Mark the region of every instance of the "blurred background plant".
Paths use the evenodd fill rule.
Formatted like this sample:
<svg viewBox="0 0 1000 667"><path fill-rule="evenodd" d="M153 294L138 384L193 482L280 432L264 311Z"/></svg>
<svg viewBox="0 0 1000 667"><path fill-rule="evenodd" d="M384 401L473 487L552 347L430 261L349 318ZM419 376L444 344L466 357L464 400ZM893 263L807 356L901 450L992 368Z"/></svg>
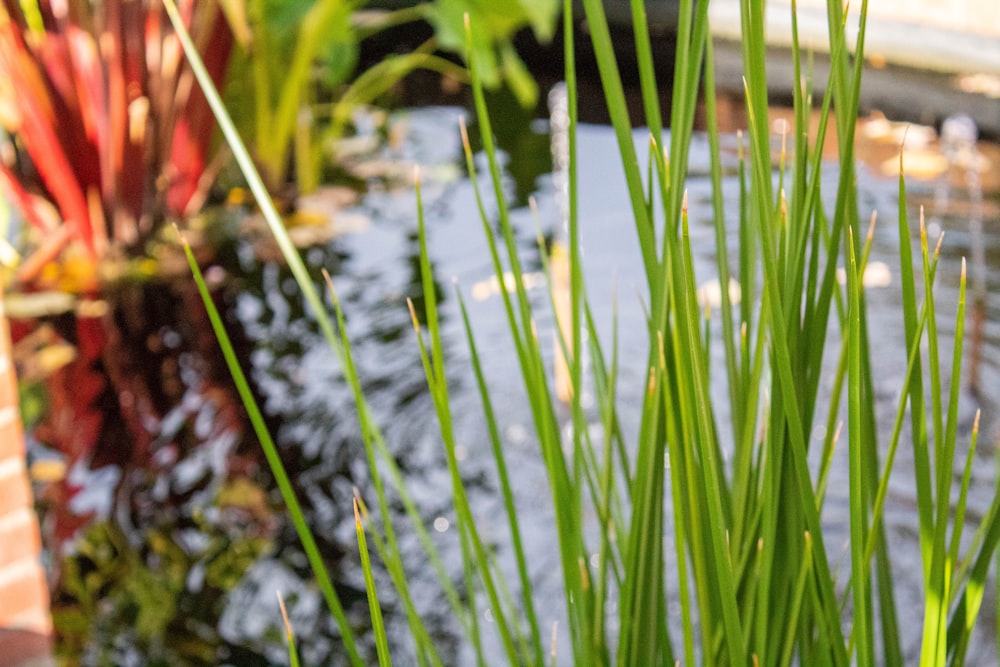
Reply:
<svg viewBox="0 0 1000 667"><path fill-rule="evenodd" d="M0 123L5 131L0 166L5 195L39 236L17 245L34 247L17 275L24 283L37 279L42 268L71 246L74 250L62 257L58 272L75 292L96 288L94 261L109 254L143 255L149 240L165 221L184 219L201 210L215 177L226 161L213 144L215 122L183 59L172 29L166 24L161 4L152 0L55 3L50 0L4 1L0 8ZM539 41L548 41L554 33L558 5L555 1L484 4L463 0L368 4L358 0L224 0L218 4L186 0L179 7L214 81L220 88L228 77L227 96L271 193L288 203L319 186L336 141L348 130L355 108L374 102L415 69L430 69L456 81L465 81L464 69L440 52L462 52L462 17L466 11L478 18L474 47L487 87L506 83L525 107L536 104L538 88L511 45L516 32L530 27ZM358 75L361 41L401 25L422 21L433 27L433 36L408 53L391 53ZM229 67L235 37L240 57ZM5 264L15 263L9 247Z"/></svg>
<svg viewBox="0 0 1000 667"><path fill-rule="evenodd" d="M234 478L219 486L212 511L187 513L181 506L169 506L159 520L150 520L143 543L138 544L115 522L99 522L84 530L72 553L61 556L61 594L53 603L54 622L60 634L58 654L65 664L136 664L136 660L151 664L215 665L223 655L236 664L262 664L263 658L251 648L231 645L217 627L228 594L238 586L252 563L273 549L273 522L262 498L265 493L246 478ZM176 529L178 519L187 525L183 532Z"/></svg>
<svg viewBox="0 0 1000 667"><path fill-rule="evenodd" d="M28 2L4 1L0 16L0 120L10 139L4 142L0 171L7 195L28 223L41 232L36 251L20 268L20 279L31 281L40 269L69 246L80 246L78 254L93 262L112 251L135 255L164 221L186 215L201 206L213 173L211 144L214 122L200 90L193 83L174 34L159 3L110 0L104 2L32 0ZM183 16L202 52L213 79L221 84L229 61L232 39L228 24L215 4L187 0L180 5ZM94 272L84 270L80 279L85 282Z"/></svg>
<svg viewBox="0 0 1000 667"><path fill-rule="evenodd" d="M227 100L243 136L249 137L250 148L271 193L281 193L287 184L295 184L291 195L313 191L322 179L324 157L335 152L333 145L349 127L355 110L380 98L414 70L432 70L455 82L467 82L466 70L442 54L464 54L463 19L465 12L477 17L476 56L483 64L484 83L492 89L506 83L523 106L533 108L538 99L538 87L513 47L516 33L530 27L538 41L548 42L554 33L559 4L553 0L498 3L479 3L468 0L437 0L433 2L366 2L355 0L230 0L224 4L241 50L227 89ZM433 28L433 34L411 51L391 53L358 74L362 42L403 25L425 22Z"/></svg>

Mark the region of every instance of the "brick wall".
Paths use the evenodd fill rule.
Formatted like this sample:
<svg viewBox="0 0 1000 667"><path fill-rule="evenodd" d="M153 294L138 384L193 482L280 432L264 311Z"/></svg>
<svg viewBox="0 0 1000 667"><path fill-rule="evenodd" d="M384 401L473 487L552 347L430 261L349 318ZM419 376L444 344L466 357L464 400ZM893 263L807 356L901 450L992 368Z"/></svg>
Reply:
<svg viewBox="0 0 1000 667"><path fill-rule="evenodd" d="M37 661L39 651L45 652L49 641L38 642L39 637L48 638L52 629L49 608L49 596L44 572L40 559L40 535L25 463L25 442L20 421L15 373L10 353L10 338L6 319L3 314L3 295L0 291L0 653L7 656L24 653L27 648L34 647L26 657Z"/></svg>

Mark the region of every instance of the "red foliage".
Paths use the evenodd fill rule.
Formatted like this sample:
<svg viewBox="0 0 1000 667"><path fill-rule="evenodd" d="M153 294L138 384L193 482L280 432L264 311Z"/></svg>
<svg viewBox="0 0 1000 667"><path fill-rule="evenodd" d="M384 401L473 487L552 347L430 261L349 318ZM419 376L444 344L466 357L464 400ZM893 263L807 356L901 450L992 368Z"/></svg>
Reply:
<svg viewBox="0 0 1000 667"><path fill-rule="evenodd" d="M63 2L36 0L38 15L26 15L19 0L2 0L0 7L0 123L15 137L22 159L0 162L0 179L29 223L51 232L53 226L65 226L71 232L49 241L54 247L42 251L54 255L69 238L81 241L97 257L113 242L137 250L160 223L183 216L199 199L215 123L206 101L192 75L160 2L153 0L70 0ZM221 83L232 47L232 34L216 2L180 1L180 9L215 81ZM53 204L59 215L45 213Z"/></svg>

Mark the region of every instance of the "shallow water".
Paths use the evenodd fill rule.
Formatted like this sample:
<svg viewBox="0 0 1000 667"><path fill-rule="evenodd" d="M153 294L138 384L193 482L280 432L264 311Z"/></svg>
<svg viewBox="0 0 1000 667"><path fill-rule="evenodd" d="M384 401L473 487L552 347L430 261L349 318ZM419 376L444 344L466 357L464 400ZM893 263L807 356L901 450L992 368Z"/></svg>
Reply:
<svg viewBox="0 0 1000 667"><path fill-rule="evenodd" d="M80 442L66 481L47 490L53 508L71 495L70 512L49 511L47 537L67 539L87 511L114 526L80 546L58 541L94 585L95 608L80 612L81 597L71 588L87 578L63 571L55 596L57 611L89 619L90 630L64 640L64 650L81 654L86 665L111 655L115 664L144 664L179 651L187 664L264 664L285 661L275 589L284 593L306 664L337 664L337 639L295 537L247 430L204 323L184 317L197 309L192 290L182 282L171 287L126 286L99 328L120 350L95 356L63 384L75 386L92 374L100 410L93 443ZM552 546L547 483L520 383L470 183L463 177L457 108L425 108L395 115L394 140L363 156L367 193L351 213L371 222L304 252L312 269L328 268L345 309L359 370L376 416L457 582L460 572L447 473L405 300L420 297L415 201L405 164L421 164L430 253L442 303L443 333L469 492L483 533L502 551L507 540L452 284L456 282L467 300L511 461L516 461L515 489L539 600L560 600L559 562ZM286 270L260 261L261 247L243 240L220 245L217 294L238 334L238 344L314 528L357 623L367 624L362 577L353 563L352 487L369 488L351 394ZM579 129L581 214L586 280L603 343L610 339L613 300L617 298L622 360L619 382L621 416L627 439L636 431L645 360L628 353L646 347L641 301L644 279L613 133L607 126L584 125ZM911 221L922 203L932 224L947 232L936 282L943 350L950 349L960 258L981 246L984 293L978 393L963 392L963 444L977 406L984 410L969 508L970 528L988 506L994 475L993 446L1000 436L1000 190L986 184L982 237L974 238L968 226L969 194L958 171L910 183ZM504 142L506 164L518 166L508 182L522 262L530 273L542 271L535 233L554 234L559 222L545 123L537 122ZM898 285L890 268L890 284L868 292L882 442L887 439L905 367ZM905 473L912 463L904 440L886 511L903 627L915 625L920 569L915 530L915 492ZM861 210L879 210L872 261L896 266L896 180L877 157L860 166ZM705 138L696 136L689 189L692 242L699 281L714 274L714 246ZM413 585L447 662L463 663L464 654L434 581L417 576ZM846 447L833 467L824 519L831 528L831 561L847 563L837 536L847 539ZM540 340L552 337L553 321L543 286L532 289ZM970 655L970 664L996 664L995 644L985 633ZM72 342L86 341L80 326L61 319L56 326ZM543 627L561 615L558 601L539 608ZM417 541L406 533L402 544L414 564L422 562ZM152 584L174 596L141 595L139 603L127 603ZM946 178L954 178L946 208L938 192ZM737 187L728 175L725 196L734 207ZM35 440L55 432L51 413ZM995 627L987 602L979 627ZM908 635L906 651L919 650L919 637ZM538 202L537 218L526 206L529 194ZM147 631L129 629L137 614ZM636 144L644 149L646 135L636 131Z"/></svg>

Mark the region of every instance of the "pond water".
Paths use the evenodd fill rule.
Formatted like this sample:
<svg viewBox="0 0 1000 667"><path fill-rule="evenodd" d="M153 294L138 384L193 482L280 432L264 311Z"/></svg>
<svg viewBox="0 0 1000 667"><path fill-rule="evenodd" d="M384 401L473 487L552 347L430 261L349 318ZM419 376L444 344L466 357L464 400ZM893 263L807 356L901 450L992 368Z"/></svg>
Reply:
<svg viewBox="0 0 1000 667"><path fill-rule="evenodd" d="M69 467L64 479L39 484L45 534L56 578L53 599L62 653L79 656L81 664L272 664L286 661L275 590L284 594L305 664L339 664L338 640L253 437L249 432L189 280L121 284L93 317L67 315L47 320L49 336L78 346L78 358L48 380L49 408L31 436L33 459L62 458ZM348 163L347 170L367 191L346 213L345 232L303 251L310 268L328 268L345 309L359 369L373 410L457 581L461 572L446 467L405 301L421 294L415 204L409 165L420 163L432 264L442 300L444 338L468 490L483 531L504 555L505 527L451 281L457 281L468 303L510 459L516 461L515 489L539 600L561 599L558 557L552 546L547 481L532 430L470 183L463 175L457 107L430 107L394 114L388 140ZM231 234L243 219L234 212L207 234L216 250L208 272L292 477L353 619L367 625L363 580L355 562L352 488L367 489L368 475L350 391L289 273L273 260L267 244ZM924 204L932 232L947 231L937 281L943 345L950 345L961 256L970 257L970 285L977 285L981 319L978 360L966 355L967 373L975 366L976 385L963 391L963 444L977 407L984 411L967 519L973 526L988 507L994 476L994 445L1000 437L1000 186L978 179L928 137L909 158L926 172L909 183L911 220ZM613 300L617 298L622 360L619 383L624 433L635 434L646 360L629 354L647 348L640 295L645 282L611 128L585 124L579 129L581 218L587 285L603 341L610 338ZM882 441L886 440L905 367L896 265L897 181L885 161L895 160L897 127L876 118L862 126L861 208L880 212L871 262L884 263L888 285L869 292L873 352ZM542 271L535 233L553 236L560 224L545 121L499 129L522 262L532 276ZM915 529L915 490L904 473L891 485L887 517L903 627L917 627L920 567ZM699 280L709 280L715 271L706 139L698 135L693 148L689 192L692 240ZM415 595L447 663L464 665L466 656L434 579L416 576ZM847 513L846 447L831 476L826 511L832 562L846 561ZM552 336L553 322L541 283L533 291L540 341ZM995 643L987 629L971 651L970 664L996 664ZM423 561L416 538L405 532L402 546L414 565ZM976 156L997 170L997 147L981 144ZM546 627L562 613L556 601L539 608ZM725 182L727 200L734 206L738 188L731 174ZM736 163L735 136L725 137L729 167ZM901 473L912 465L905 445L898 450ZM979 627L996 627L988 603ZM907 636L908 656L919 648L919 636ZM537 215L526 206L530 195L537 203Z"/></svg>

